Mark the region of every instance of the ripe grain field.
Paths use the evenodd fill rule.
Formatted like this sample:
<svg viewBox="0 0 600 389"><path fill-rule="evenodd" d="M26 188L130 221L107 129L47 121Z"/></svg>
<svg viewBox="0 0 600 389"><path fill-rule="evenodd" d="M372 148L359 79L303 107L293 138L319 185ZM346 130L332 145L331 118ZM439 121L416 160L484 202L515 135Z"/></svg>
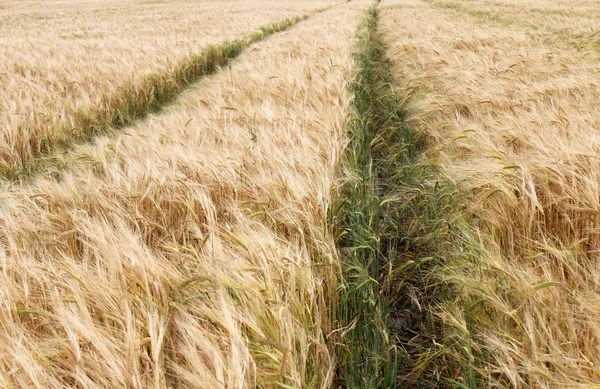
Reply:
<svg viewBox="0 0 600 389"><path fill-rule="evenodd" d="M334 297L337 257L325 220L333 170L341 150L349 97L345 82L351 66L352 39L366 2L351 2L317 14L288 31L251 47L225 70L196 84L163 112L122 131L115 137L98 137L93 144L74 146L59 180L40 175L33 183L13 186L2 193L2 255L0 359L2 387L85 388L161 387L330 387L334 374L334 348L325 340L334 323L329 304Z"/></svg>
<svg viewBox="0 0 600 389"><path fill-rule="evenodd" d="M424 364L435 360L430 375L449 374L446 384L457 387L582 388L596 387L600 382L597 366L600 362L598 328L598 263L599 181L598 132L600 124L596 116L600 103L599 58L593 26L597 26L598 8L591 2L539 2L415 1L385 1L380 25L394 69L396 92L406 111L406 123L425 136L427 144L419 162L431 165L437 173L422 183L422 187L452 186L453 208L439 218L444 225L425 230L436 238L435 265L428 264L420 282L428 287L413 292L428 303L430 320L438 323L437 329L423 323L418 341L410 345L420 355L415 370L426 371Z"/></svg>
<svg viewBox="0 0 600 389"><path fill-rule="evenodd" d="M600 120L600 43L597 32L600 7L591 0L428 0L192 1L0 0L0 322L0 388L600 388L599 276L600 230Z"/></svg>
<svg viewBox="0 0 600 389"><path fill-rule="evenodd" d="M185 70L204 60L206 52L214 54L210 46L229 41L232 47L243 34L255 32L260 27L289 18L300 17L335 3L327 0L281 2L266 0L262 3L231 1L171 1L161 2L139 1L66 1L53 0L44 2L28 1L5 1L0 10L0 45L3 55L0 67L0 173L16 176L29 173L28 164L32 158L59 148L65 148L77 139L84 140L115 125L127 125L131 120L160 107L161 100L170 99L179 84L191 81L194 76Z"/></svg>

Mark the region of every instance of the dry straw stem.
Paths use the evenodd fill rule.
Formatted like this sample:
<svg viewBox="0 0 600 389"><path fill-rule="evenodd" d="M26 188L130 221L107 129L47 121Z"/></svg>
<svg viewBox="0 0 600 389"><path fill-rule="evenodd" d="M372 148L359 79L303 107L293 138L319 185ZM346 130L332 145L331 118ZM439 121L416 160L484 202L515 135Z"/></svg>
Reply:
<svg viewBox="0 0 600 389"><path fill-rule="evenodd" d="M599 103L598 53L585 48L567 50L548 43L525 28L473 19L473 15L433 8L425 1L386 1L381 17L382 27L390 47L389 54L395 64L397 91L409 113L408 121L431 137L426 158L439 166L446 177L456 183L464 195L463 214L470 223L474 256L448 251L446 266L437 273L438 281L452 285L455 294L442 301L438 311L445 323L445 342L461 344L467 355L458 361L477 370L477 380L458 378L454 385L526 388L591 388L600 385L600 304L600 255L600 170ZM569 15L571 2L558 2L555 7L563 7L563 14ZM459 357L449 349L444 356L448 362ZM494 7L484 2L472 7Z"/></svg>
<svg viewBox="0 0 600 389"><path fill-rule="evenodd" d="M326 388L331 384L335 367L333 348L325 339L333 327L330 309L335 297L334 283L339 265L326 218L333 172L342 148L350 97L346 85L351 62L352 39L367 2L353 1L319 14L292 29L253 46L227 69L195 85L158 116L152 116L114 138L100 137L95 145L82 146L64 158L72 158L61 182L40 178L29 186L15 187L1 194L0 309L0 387L163 388Z"/></svg>
<svg viewBox="0 0 600 389"><path fill-rule="evenodd" d="M206 47L227 41L232 47L241 42L233 40L264 25L287 18L298 16L334 3L320 0L283 2L265 0L259 1L210 1L190 2L181 0L167 2L107 1L84 1L73 4L53 0L43 3L10 1L0 8L0 47L4 55L0 61L0 166L3 173L15 175L28 171L19 166L26 165L34 156L59 148L67 148L113 126L126 125L148 112L161 108L157 102L171 99L181 85L195 80L187 69L193 65L198 56L216 54L220 47Z"/></svg>

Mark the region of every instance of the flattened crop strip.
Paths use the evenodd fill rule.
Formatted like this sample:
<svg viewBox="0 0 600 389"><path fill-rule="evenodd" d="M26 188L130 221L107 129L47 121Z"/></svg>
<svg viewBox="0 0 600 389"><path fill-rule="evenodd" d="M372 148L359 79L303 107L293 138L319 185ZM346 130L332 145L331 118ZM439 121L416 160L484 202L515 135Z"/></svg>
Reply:
<svg viewBox="0 0 600 389"><path fill-rule="evenodd" d="M476 251L461 212L460 196L450 181L443 179L431 161L421 161L418 154L426 145L425 135L405 121L407 113L394 90L390 64L385 55L386 49L377 30L377 7L372 7L358 32L356 55L357 71L352 85L354 97L353 116L349 129L351 138L342 163L333 220L337 245L342 257L342 278L339 285L338 317L342 326L338 350L338 386L350 388L441 387L476 387L479 381L474 364L477 359L471 345L469 330L460 336L454 331L447 331L440 318L441 309L455 303L449 283L444 277L445 269L455 261L469 258Z"/></svg>
<svg viewBox="0 0 600 389"><path fill-rule="evenodd" d="M43 129L19 128L21 132L30 133L34 131L46 132L41 142L32 146L33 154L20 156L19 160L0 161L0 175L10 180L23 180L39 172L51 157L52 153L68 152L74 145L88 142L96 136L106 134L132 124L150 114L158 111L170 102L188 86L203 77L214 73L238 56L246 47L263 40L275 33L284 31L309 18L312 14L306 14L261 26L257 31L236 39L230 40L218 45L210 45L201 52L190 56L174 66L129 82L122 86L117 94L105 95L100 106L106 108L81 107L75 111L63 129L50 132ZM331 7L316 10L315 13L320 13Z"/></svg>

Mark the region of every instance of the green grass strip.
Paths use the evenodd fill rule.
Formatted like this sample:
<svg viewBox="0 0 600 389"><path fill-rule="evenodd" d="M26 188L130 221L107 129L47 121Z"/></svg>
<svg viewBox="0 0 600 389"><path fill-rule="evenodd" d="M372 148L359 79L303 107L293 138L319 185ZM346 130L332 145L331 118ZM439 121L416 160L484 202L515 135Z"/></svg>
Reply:
<svg viewBox="0 0 600 389"><path fill-rule="evenodd" d="M203 77L214 73L241 54L244 49L253 44L261 41L273 34L287 30L298 23L309 18L312 14L306 14L261 26L258 30L237 39L230 40L218 45L210 45L197 54L189 56L174 66L129 82L123 85L116 94L105 96L100 107L108 107L104 109L91 106L78 108L70 118L69 128L47 133L40 144L33 145L34 154L22 157L21 163L5 163L0 170L0 175L10 180L25 180L43 170L48 161L44 159L54 153L67 152L76 145L88 142L98 135L110 134L119 129L130 125L152 113L158 112L167 104L171 102L186 88ZM315 13L322 12L331 7L316 10ZM29 133L37 129L20 129Z"/></svg>
<svg viewBox="0 0 600 389"><path fill-rule="evenodd" d="M456 263L466 263L477 253L461 211L463 198L452 183L441 175L438 168L430 161L419 159L420 153L427 147L425 134L407 123L407 112L402 102L419 96L403 96L403 101L395 93L391 65L385 56L386 48L377 29L378 10L372 7L358 32L355 57L357 71L352 84L353 100L353 118L349 127L351 138L341 166L341 182L332 216L337 245L342 257L342 277L339 286L338 318L342 327L338 349L338 388L430 388L434 387L475 388L483 381L475 368L480 357L471 346L471 331L459 334L441 320L441 311L461 302L456 298L446 274L448 269Z"/></svg>
<svg viewBox="0 0 600 389"><path fill-rule="evenodd" d="M338 318L343 326L338 353L339 363L338 386L346 388L395 388L398 361L395 343L391 336L388 323L390 302L382 292L382 273L387 267L387 259L382 250L386 242L382 241L381 230L383 220L378 173L375 164L372 147L382 120L386 120L387 114L378 102L380 96L381 72L383 60L380 44L376 36L377 10L373 6L358 31L355 57L357 72L352 84L354 117L349 126L351 140L346 150L342 169L343 183L339 190L339 203L335 210L334 221L336 240L342 256L343 277L340 283Z"/></svg>

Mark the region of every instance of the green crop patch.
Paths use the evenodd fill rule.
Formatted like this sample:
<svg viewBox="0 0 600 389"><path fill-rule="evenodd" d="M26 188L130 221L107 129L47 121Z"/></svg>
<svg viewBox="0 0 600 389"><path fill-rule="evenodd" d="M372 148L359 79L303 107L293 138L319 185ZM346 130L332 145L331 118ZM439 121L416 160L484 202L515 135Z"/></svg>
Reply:
<svg viewBox="0 0 600 389"><path fill-rule="evenodd" d="M455 260L473 252L469 231L460 214L460 197L458 191L449 181L442 179L434 164L418 157L427 146L425 134L408 124L405 119L407 113L394 89L390 63L386 57L386 48L377 29L378 9L372 7L358 33L355 59L357 70L351 87L354 95L353 116L349 128L351 138L340 171L338 202L333 215L338 247L342 255L343 275L339 287L339 302L338 317L343 326L340 342L338 378L340 387L356 388L435 387L456 387L461 382L467 382L466 387L477 387L476 370L470 366L474 359L468 338L444 337L446 332L438 314L442 306L454 303L450 283L444 280L444 269Z"/></svg>

